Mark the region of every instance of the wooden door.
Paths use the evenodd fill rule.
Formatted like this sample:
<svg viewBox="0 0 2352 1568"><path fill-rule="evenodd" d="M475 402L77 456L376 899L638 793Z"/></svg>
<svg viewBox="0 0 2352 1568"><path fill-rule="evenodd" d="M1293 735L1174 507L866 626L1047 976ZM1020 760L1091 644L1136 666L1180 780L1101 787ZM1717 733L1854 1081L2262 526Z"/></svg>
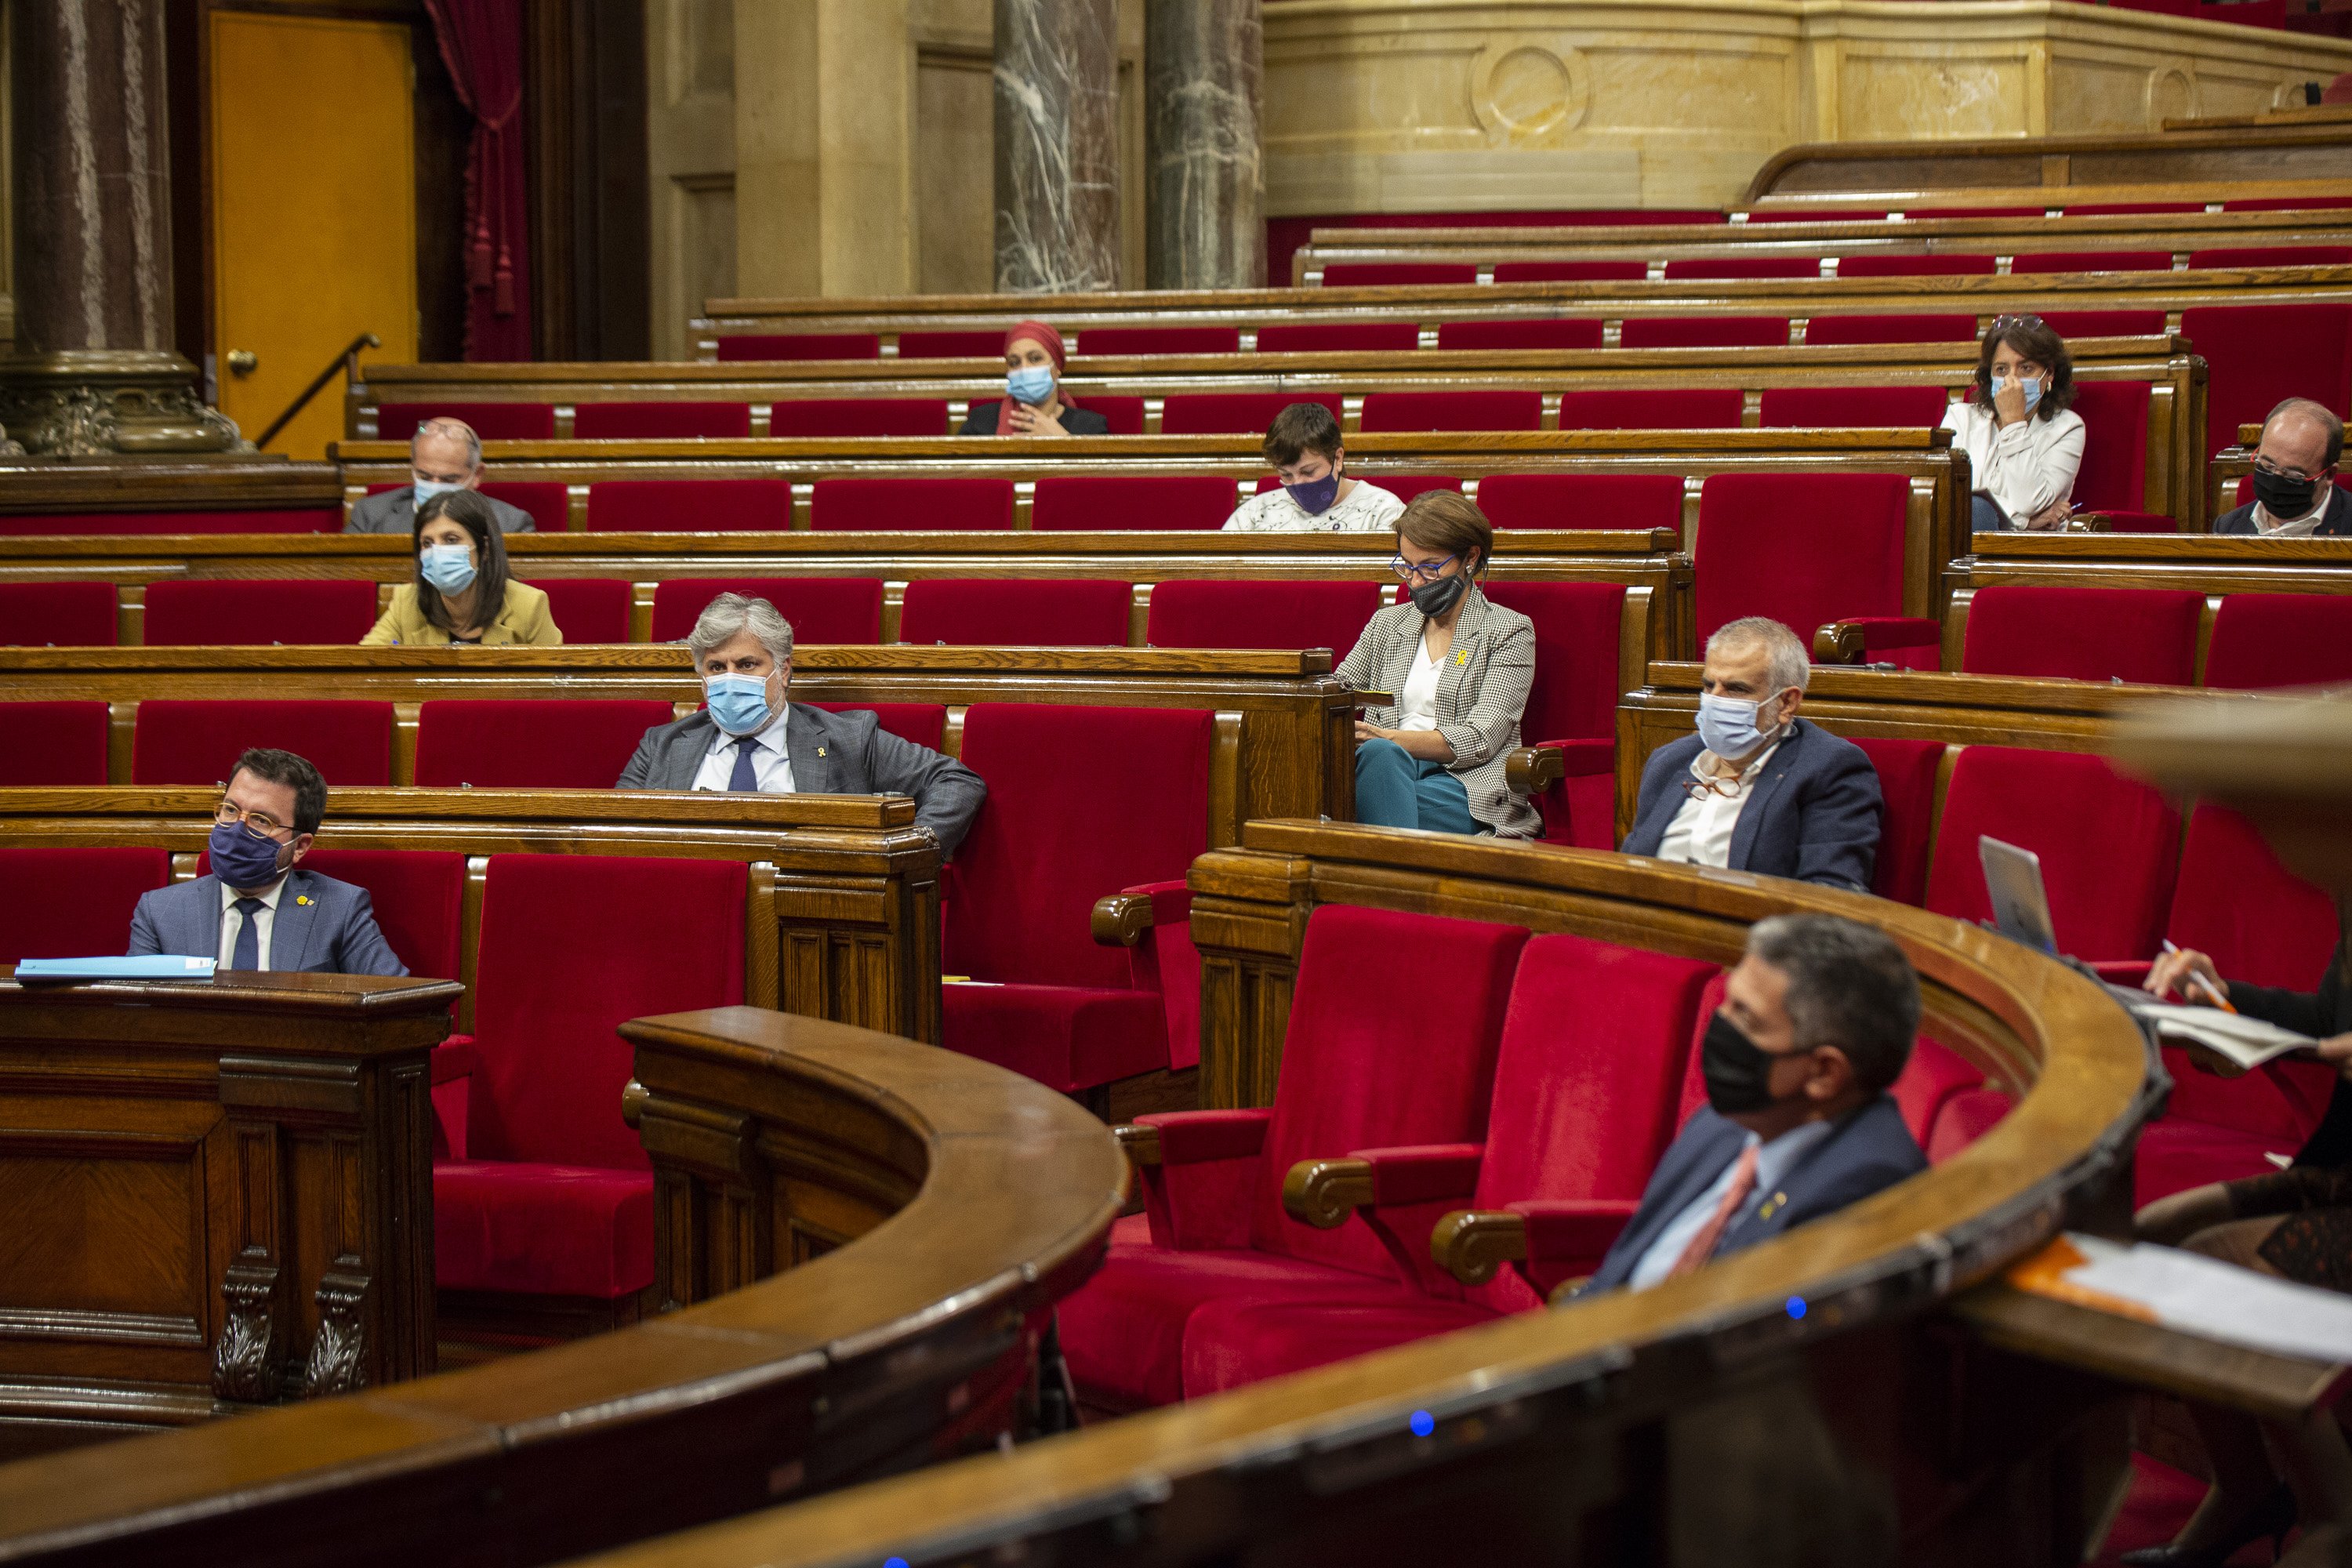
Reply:
<svg viewBox="0 0 2352 1568"><path fill-rule="evenodd" d="M209 13L207 117L211 189L214 335L220 407L255 439L346 343L364 331L383 340L373 358L414 362L418 336L416 203L411 29L404 24L215 9ZM268 447L298 458L318 458L343 429L341 384L331 382ZM231 355L252 354L249 372Z"/></svg>

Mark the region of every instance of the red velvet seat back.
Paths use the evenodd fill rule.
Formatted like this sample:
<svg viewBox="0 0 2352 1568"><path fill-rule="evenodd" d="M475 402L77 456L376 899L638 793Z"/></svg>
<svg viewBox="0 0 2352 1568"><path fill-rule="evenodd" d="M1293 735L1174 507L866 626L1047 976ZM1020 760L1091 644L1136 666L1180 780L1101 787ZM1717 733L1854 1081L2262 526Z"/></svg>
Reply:
<svg viewBox="0 0 2352 1568"><path fill-rule="evenodd" d="M1861 314L1814 316L1807 323L1806 342L1817 345L1972 342L1978 337L1977 318L1970 313L1944 314Z"/></svg>
<svg viewBox="0 0 2352 1568"><path fill-rule="evenodd" d="M618 579L547 578L529 584L548 595L551 618L568 644L614 644L628 642L633 593L631 583Z"/></svg>
<svg viewBox="0 0 2352 1568"><path fill-rule="evenodd" d="M1328 287L1473 284L1477 281L1477 265L1449 263L1364 262L1360 263L1329 263L1323 268L1322 283Z"/></svg>
<svg viewBox="0 0 2352 1568"><path fill-rule="evenodd" d="M1570 391L1561 395L1558 426L1562 430L1738 428L1742 420L1743 394L1738 388L1664 388Z"/></svg>
<svg viewBox="0 0 2352 1568"><path fill-rule="evenodd" d="M782 531L790 528L792 500L790 482L782 479L600 480L590 485L585 528L601 531Z"/></svg>
<svg viewBox="0 0 2352 1568"><path fill-rule="evenodd" d="M409 441L421 423L433 418L455 418L470 426L481 440L544 440L553 438L553 407L551 404L426 402L379 404L377 417L378 438L386 441Z"/></svg>
<svg viewBox="0 0 2352 1568"><path fill-rule="evenodd" d="M1724 315L1683 318L1664 317L1625 319L1621 329L1621 346L1630 348L1785 346L1790 342L1790 322L1783 317Z"/></svg>
<svg viewBox="0 0 2352 1568"><path fill-rule="evenodd" d="M1007 530L1013 527L1014 488L1011 479L980 477L962 478L829 479L814 481L812 492L812 528L821 531L966 531Z"/></svg>
<svg viewBox="0 0 2352 1568"><path fill-rule="evenodd" d="M2209 362L2208 412L2208 453L2233 445L2240 424L2261 424L2278 403L2290 396L2309 396L2342 416L2352 404L2352 305L2326 304L2197 307L2183 311L2182 327Z"/></svg>
<svg viewBox="0 0 2352 1568"><path fill-rule="evenodd" d="M645 1016L740 1004L743 994L746 867L736 861L505 853L488 860L478 944L474 1035L481 1058L470 1100L469 1154L474 1158L629 1169L648 1167L636 1133L622 1121L620 1100L633 1066L632 1048L615 1034L618 1024Z"/></svg>
<svg viewBox="0 0 2352 1568"><path fill-rule="evenodd" d="M1408 504L1419 495L1435 490L1463 491L1463 481L1458 477L1429 474L1394 475L1374 473L1358 476L1393 495L1400 500ZM1261 481L1260 493L1273 487L1273 481Z"/></svg>
<svg viewBox="0 0 2352 1568"><path fill-rule="evenodd" d="M1381 602L1381 584L1367 581L1265 581L1194 579L1164 581L1152 587L1146 641L1154 647L1219 648L1330 648L1338 660L1351 650Z"/></svg>
<svg viewBox="0 0 2352 1568"><path fill-rule="evenodd" d="M2274 247L2219 247L2192 251L2189 258L2189 269L2233 269L2285 267L2337 266L2352 264L2352 247L2332 246L2280 246Z"/></svg>
<svg viewBox="0 0 2352 1568"><path fill-rule="evenodd" d="M110 706L103 700L0 702L0 786L62 786L105 785L109 781Z"/></svg>
<svg viewBox="0 0 2352 1568"><path fill-rule="evenodd" d="M1141 395L1112 395L1089 392L1082 402L1065 392L1065 403L1073 407L1082 406L1101 416L1106 422L1106 434L1117 436L1138 436L1145 433L1146 401Z"/></svg>
<svg viewBox="0 0 2352 1568"><path fill-rule="evenodd" d="M1680 533L1685 481L1675 475L1586 474L1494 475L1481 479L1476 501L1496 529L1611 530L1669 530Z"/></svg>
<svg viewBox="0 0 2352 1568"><path fill-rule="evenodd" d="M1647 277L1647 264L1639 260L1596 260L1589 261L1517 261L1496 263L1492 272L1496 284L1570 281L1641 281Z"/></svg>
<svg viewBox="0 0 2352 1568"><path fill-rule="evenodd" d="M378 620L376 584L360 580L283 580L201 579L151 583L145 593L143 637L148 646L309 644L356 644Z"/></svg>
<svg viewBox="0 0 2352 1568"><path fill-rule="evenodd" d="M132 783L138 784L209 786L227 782L236 757L248 748L269 747L292 751L312 763L331 787L379 787L390 785L394 703L371 700L144 700L139 704L134 729Z"/></svg>
<svg viewBox="0 0 2352 1568"><path fill-rule="evenodd" d="M1940 423L1948 405L1942 388L1928 386L1896 387L1796 387L1766 389L1759 396L1759 426L1768 428L1933 428Z"/></svg>
<svg viewBox="0 0 2352 1568"><path fill-rule="evenodd" d="M835 644L873 645L879 642L885 584L879 577L809 577L789 578L685 578L666 580L656 586L650 638L656 643L687 639L704 608L721 592L764 599L771 603L793 627L795 646Z"/></svg>
<svg viewBox="0 0 2352 1568"><path fill-rule="evenodd" d="M1325 904L1309 915L1287 1026L1275 1101L1251 1201L1252 1246L1381 1277L1392 1272L1388 1257L1368 1227L1357 1223L1322 1232L1290 1218L1281 1208L1279 1189L1297 1160L1343 1154L1354 1149L1473 1141L1486 1132L1496 1049L1511 992L1511 979L1528 933L1516 926ZM1439 977L1445 1005L1400 1019L1397 989L1372 977L1402 974Z"/></svg>
<svg viewBox="0 0 2352 1568"><path fill-rule="evenodd" d="M945 398L780 398L772 405L770 429L772 437L936 437L950 433Z"/></svg>
<svg viewBox="0 0 2352 1568"><path fill-rule="evenodd" d="M1361 321L1356 322L1275 324L1258 329L1255 350L1261 353L1408 352L1419 349L1419 328L1416 323L1394 321Z"/></svg>
<svg viewBox="0 0 2352 1568"><path fill-rule="evenodd" d="M1717 968L1710 964L1564 933L1531 936L1520 954L1497 1053L1486 1147L1471 1207L1486 1211L1526 1199L1639 1199L1675 1129L1679 1092L1700 997ZM1496 1310L1530 1310L1541 1300L1513 1269L1468 1294Z"/></svg>
<svg viewBox="0 0 2352 1568"><path fill-rule="evenodd" d="M1890 277L1993 275L1997 270L1997 258L1991 255L1939 254L1936 255L1901 254L1871 251L1847 255L1840 258L1836 275L1841 278L1882 278Z"/></svg>
<svg viewBox="0 0 2352 1568"><path fill-rule="evenodd" d="M2173 268L2170 251L2055 251L2018 254L2012 258L2011 275L2069 273L2161 271Z"/></svg>
<svg viewBox="0 0 2352 1568"><path fill-rule="evenodd" d="M567 486L559 482L485 482L479 486L480 493L530 513L539 532L562 532L569 529L569 499Z"/></svg>
<svg viewBox="0 0 2352 1568"><path fill-rule="evenodd" d="M1728 970L1718 970L1707 979L1700 996L1686 1049L1685 1068L1675 1115L1675 1126L1679 1130L1700 1105L1707 1102L1701 1060L1701 1049L1705 1032L1725 999Z"/></svg>
<svg viewBox="0 0 2352 1568"><path fill-rule="evenodd" d="M1666 262L1662 275L1668 280L1813 279L1821 277L1821 259L1817 257L1773 256L1675 258Z"/></svg>
<svg viewBox="0 0 2352 1568"><path fill-rule="evenodd" d="M1004 342L1003 331L992 330L952 330L900 333L897 341L898 357L904 359L976 358L1001 359Z"/></svg>
<svg viewBox="0 0 2352 1568"><path fill-rule="evenodd" d="M170 852L158 847L0 847L0 963L29 958L76 958L121 954L128 952L131 915L141 896L170 882Z"/></svg>
<svg viewBox="0 0 2352 1568"><path fill-rule="evenodd" d="M988 797L956 857L956 882L946 914L946 969L983 980L1116 989L1129 987L1129 961L1126 952L1092 942L1089 914L1096 900L1120 889L1184 878L1193 859L1207 848L1208 769L1214 719L1209 711L982 703L966 713L960 759L989 783Z"/></svg>
<svg viewBox="0 0 2352 1568"><path fill-rule="evenodd" d="M2127 588L2106 589L2031 585L1994 585L1976 590L1969 609L1961 669L1965 673L2182 686L2193 684L2195 654L2203 595L2194 593Z"/></svg>
<svg viewBox="0 0 2352 1568"><path fill-rule="evenodd" d="M1916 906L1925 899L1931 840L1937 779L1946 750L1945 742L1930 740L1849 736L1869 756L1880 784L1883 806L1880 840L1871 889L1877 896Z"/></svg>
<svg viewBox="0 0 2352 1568"><path fill-rule="evenodd" d="M26 647L114 646L117 641L117 591L114 584L99 582L0 583L0 646Z"/></svg>
<svg viewBox="0 0 2352 1568"><path fill-rule="evenodd" d="M1744 220L1749 224L1804 223L1885 222L1891 216L1884 209L1819 209L1750 210Z"/></svg>
<svg viewBox="0 0 2352 1568"><path fill-rule="evenodd" d="M460 975L463 937L462 914L467 857L459 851L314 849L301 862L307 869L363 888L370 894L373 915L385 940L414 976L453 979Z"/></svg>
<svg viewBox="0 0 2352 1568"><path fill-rule="evenodd" d="M636 402L582 403L575 409L572 434L578 439L745 438L751 435L751 409L747 404L707 401L649 401Z"/></svg>
<svg viewBox="0 0 2352 1568"><path fill-rule="evenodd" d="M2147 959L2157 951L2173 888L2180 836L2179 814L2158 792L2118 775L2098 756L1978 745L1961 750L1952 771L1928 880L1927 908L1967 921L1991 918L1979 853L1981 834L2026 848L2039 855L2056 937L2063 951L2087 962Z"/></svg>
<svg viewBox="0 0 2352 1568"><path fill-rule="evenodd" d="M2142 510L2146 491L2150 385L2147 382L2101 379L2075 381L2073 411L2085 421L2084 455L2071 493L2075 503L2085 510Z"/></svg>
<svg viewBox="0 0 2352 1568"><path fill-rule="evenodd" d="M415 784L422 787L457 788L612 789L646 731L672 721L674 705L664 700L522 699L427 700L419 709Z"/></svg>
<svg viewBox="0 0 2352 1568"><path fill-rule="evenodd" d="M1219 529L1237 506L1237 488L1232 479L1219 476L1045 476L1036 479L1032 502L1032 531L1141 530L1208 531Z"/></svg>
<svg viewBox="0 0 2352 1568"><path fill-rule="evenodd" d="M719 362L877 359L882 354L879 335L872 333L819 333L812 334L762 333L719 335L716 341L716 359ZM992 344L998 341L995 333L982 334Z"/></svg>
<svg viewBox="0 0 2352 1568"><path fill-rule="evenodd" d="M345 520L339 507L284 508L226 510L154 510L122 512L84 512L16 513L0 516L0 536L68 535L287 533L327 533L340 531Z"/></svg>
<svg viewBox="0 0 2352 1568"><path fill-rule="evenodd" d="M2042 319L2047 325L2065 338L2155 336L2167 332L2166 312L2162 310L2105 310L2044 312Z"/></svg>
<svg viewBox="0 0 2352 1568"><path fill-rule="evenodd" d="M1240 393L1197 393L1171 395L1163 401L1161 435L1189 435L1263 433L1283 409L1297 402L1320 403L1338 419L1342 416L1342 398L1335 394Z"/></svg>
<svg viewBox="0 0 2352 1568"><path fill-rule="evenodd" d="M1581 351L1603 348L1603 326L1600 320L1549 319L1513 319L1443 322L1438 329L1438 348L1446 351L1539 349ZM1635 278L1641 277L1641 263L1632 263Z"/></svg>
<svg viewBox="0 0 2352 1568"><path fill-rule="evenodd" d="M1025 646L1107 647L1128 645L1134 590L1129 583L1090 579L998 578L994 579L925 579L908 584L903 595L898 640L904 644L940 644L963 647Z"/></svg>
<svg viewBox="0 0 2352 1568"><path fill-rule="evenodd" d="M1819 626L1844 617L1903 615L1905 513L1909 486L1903 476L1876 474L1720 474L1704 480L1695 548L1696 630L1700 644L1725 622L1750 615L1768 616L1790 626L1807 646Z"/></svg>
<svg viewBox="0 0 2352 1568"><path fill-rule="evenodd" d="M1535 390L1483 389L1449 391L1371 393L1364 396L1359 427L1364 434L1434 431L1531 431L1542 427L1542 395Z"/></svg>
<svg viewBox="0 0 2352 1568"><path fill-rule="evenodd" d="M2225 595L2213 622L2203 683L2215 689L2248 689L2352 681L2352 595Z"/></svg>
<svg viewBox="0 0 2352 1568"><path fill-rule="evenodd" d="M832 712L873 711L880 730L933 751L943 751L947 710L944 704L904 703L814 702L803 705Z"/></svg>
<svg viewBox="0 0 2352 1568"><path fill-rule="evenodd" d="M1192 326L1189 327L1088 327L1079 333L1074 353L1091 357L1232 354L1240 352L1240 332L1238 327Z"/></svg>
<svg viewBox="0 0 2352 1568"><path fill-rule="evenodd" d="M1525 741L1613 738L1622 683L1618 665L1624 585L1601 583L1518 581L1505 579L1486 582L1484 591L1495 604L1528 616L1535 627L1537 663L1520 728Z"/></svg>

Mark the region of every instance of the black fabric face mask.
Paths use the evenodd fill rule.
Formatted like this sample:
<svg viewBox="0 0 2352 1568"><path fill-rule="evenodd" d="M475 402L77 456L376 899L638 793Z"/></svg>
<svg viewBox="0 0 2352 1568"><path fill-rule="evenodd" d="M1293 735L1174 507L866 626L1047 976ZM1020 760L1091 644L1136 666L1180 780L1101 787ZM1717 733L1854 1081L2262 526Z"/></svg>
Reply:
<svg viewBox="0 0 2352 1568"><path fill-rule="evenodd" d="M1779 1101L1769 1088L1771 1069L1779 1058L1759 1048L1727 1015L1719 1011L1713 1016L1701 1044L1701 1068L1710 1107L1723 1116L1762 1111Z"/></svg>
<svg viewBox="0 0 2352 1568"><path fill-rule="evenodd" d="M2302 518L2312 510L2317 488L2316 479L2295 479L2281 474L2269 473L2258 468L2252 473L2252 484L2257 497L2263 508L2273 518L2284 521Z"/></svg>
<svg viewBox="0 0 2352 1568"><path fill-rule="evenodd" d="M1410 596L1416 608L1428 619L1437 619L1451 611L1467 591L1467 574L1458 574L1416 584L1412 589Z"/></svg>

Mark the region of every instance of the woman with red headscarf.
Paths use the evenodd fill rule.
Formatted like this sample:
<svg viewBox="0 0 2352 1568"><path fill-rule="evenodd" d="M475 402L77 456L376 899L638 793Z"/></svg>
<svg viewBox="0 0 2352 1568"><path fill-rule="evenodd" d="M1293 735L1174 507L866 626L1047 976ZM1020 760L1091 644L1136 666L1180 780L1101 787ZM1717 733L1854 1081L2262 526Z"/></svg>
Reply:
<svg viewBox="0 0 2352 1568"><path fill-rule="evenodd" d="M1036 321L1024 321L1008 331L1004 347L1008 395L1004 400L974 404L959 434L1053 437L1108 434L1103 415L1076 406L1063 393L1060 379L1066 357L1062 337L1051 325Z"/></svg>

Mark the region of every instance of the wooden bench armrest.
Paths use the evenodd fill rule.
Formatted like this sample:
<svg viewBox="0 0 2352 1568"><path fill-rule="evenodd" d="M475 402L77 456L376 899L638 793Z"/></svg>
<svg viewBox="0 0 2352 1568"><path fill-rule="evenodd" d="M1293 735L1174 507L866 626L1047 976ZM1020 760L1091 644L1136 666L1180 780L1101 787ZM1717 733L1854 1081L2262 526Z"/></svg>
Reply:
<svg viewBox="0 0 2352 1568"><path fill-rule="evenodd" d="M1094 941L1100 945L1133 948L1156 925L1175 924L1189 918L1190 889L1185 882L1179 880L1134 887L1099 899L1091 910L1091 931Z"/></svg>
<svg viewBox="0 0 2352 1568"><path fill-rule="evenodd" d="M1161 1152L1158 1128L1129 1123L1114 1126L1111 1130L1114 1139L1134 1166L1156 1166L1160 1163Z"/></svg>
<svg viewBox="0 0 2352 1568"><path fill-rule="evenodd" d="M1849 618L1827 624L1816 629L1811 651L1817 663L1854 665L1867 662L1868 655L1877 651L1930 646L1941 641L1941 625L1930 617L1869 616Z"/></svg>
<svg viewBox="0 0 2352 1568"><path fill-rule="evenodd" d="M1504 1264L1523 1261L1527 1255L1527 1224L1520 1215L1500 1211L1456 1210L1444 1215L1433 1228L1431 1246L1433 1261L1458 1281L1469 1287L1491 1283Z"/></svg>

